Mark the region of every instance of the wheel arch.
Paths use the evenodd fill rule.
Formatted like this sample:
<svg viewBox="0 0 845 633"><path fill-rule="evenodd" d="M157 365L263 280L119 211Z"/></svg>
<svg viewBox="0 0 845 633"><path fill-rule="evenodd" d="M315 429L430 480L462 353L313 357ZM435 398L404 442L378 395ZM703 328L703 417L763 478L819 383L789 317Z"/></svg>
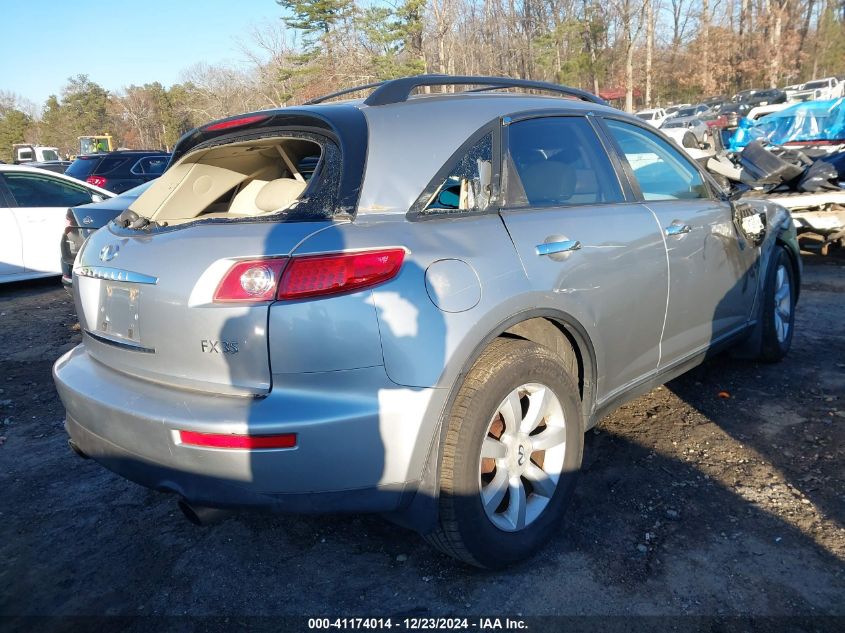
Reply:
<svg viewBox="0 0 845 633"><path fill-rule="evenodd" d="M386 515L389 520L424 534L433 530L437 523L440 472L442 448L445 437L443 428L465 377L481 355L493 340L504 337L529 340L552 350L562 358L567 367L577 362L578 372L575 377L578 381L582 405L582 421L586 430L592 423L592 414L596 400L597 359L594 346L588 332L575 317L563 311L552 309L535 308L519 312L502 321L478 342L464 361L457 375L451 382L448 395L441 409L428 451L428 455L420 482L406 506L397 512Z"/></svg>
<svg viewBox="0 0 845 633"><path fill-rule="evenodd" d="M799 248L796 239L790 239L791 234L786 230L780 232L775 242L776 246L783 247L789 255L789 259L796 282L795 297L796 305L800 295L802 271L802 267Z"/></svg>

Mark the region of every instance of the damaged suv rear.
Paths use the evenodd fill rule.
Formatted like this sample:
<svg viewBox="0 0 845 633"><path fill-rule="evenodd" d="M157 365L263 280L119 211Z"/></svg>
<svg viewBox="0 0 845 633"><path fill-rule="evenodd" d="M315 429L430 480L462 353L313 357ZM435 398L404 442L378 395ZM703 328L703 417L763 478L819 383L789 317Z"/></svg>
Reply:
<svg viewBox="0 0 845 633"><path fill-rule="evenodd" d="M790 349L801 268L789 213L775 204L730 201L700 167L655 129L577 89L505 78L420 76L359 88L372 91L365 100L307 105L228 118L195 130L180 140L168 170L119 217L87 239L74 264L73 286L84 341L57 361L53 370L73 448L132 481L178 495L187 514L197 518L208 508L268 507L293 512L376 511L425 535L437 548L471 564L496 568L528 557L556 532L580 468L584 431L624 401L687 370L718 349L740 345L744 354L774 362ZM462 94L424 94L429 87L448 85L475 86Z"/></svg>

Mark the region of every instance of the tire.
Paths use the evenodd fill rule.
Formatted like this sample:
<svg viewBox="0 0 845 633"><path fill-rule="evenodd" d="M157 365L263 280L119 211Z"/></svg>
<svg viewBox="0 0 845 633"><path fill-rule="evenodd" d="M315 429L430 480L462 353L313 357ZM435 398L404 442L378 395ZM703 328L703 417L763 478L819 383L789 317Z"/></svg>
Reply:
<svg viewBox="0 0 845 633"><path fill-rule="evenodd" d="M559 357L546 348L525 340L500 338L493 341L469 371L458 393L445 424L445 439L441 458L438 526L425 540L448 555L475 566L486 568L500 568L527 559L556 533L573 492L583 455L583 425L578 387ZM533 420L542 420L534 431L526 434ZM489 503L482 503L482 491ZM507 491L501 493L502 480ZM506 418L513 420L509 429Z"/></svg>
<svg viewBox="0 0 845 633"><path fill-rule="evenodd" d="M767 271L763 297L761 321L762 321L762 336L760 360L767 362L778 362L789 352L793 335L796 299L795 273L788 253L784 247L779 246L773 255Z"/></svg>

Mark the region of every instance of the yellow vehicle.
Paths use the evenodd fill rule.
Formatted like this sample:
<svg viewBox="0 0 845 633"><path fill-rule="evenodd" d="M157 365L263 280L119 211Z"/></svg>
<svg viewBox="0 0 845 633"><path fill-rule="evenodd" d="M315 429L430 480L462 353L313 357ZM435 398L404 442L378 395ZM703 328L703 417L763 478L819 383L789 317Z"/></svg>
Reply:
<svg viewBox="0 0 845 633"><path fill-rule="evenodd" d="M94 135L92 136L78 136L80 149L79 154L89 154L115 151L112 135Z"/></svg>

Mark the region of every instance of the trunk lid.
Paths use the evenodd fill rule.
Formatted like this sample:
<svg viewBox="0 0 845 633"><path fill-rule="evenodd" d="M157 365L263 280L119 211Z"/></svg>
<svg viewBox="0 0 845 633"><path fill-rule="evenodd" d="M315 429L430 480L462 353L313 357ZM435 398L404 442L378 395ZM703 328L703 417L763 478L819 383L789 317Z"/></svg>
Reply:
<svg viewBox="0 0 845 633"><path fill-rule="evenodd" d="M75 300L85 345L92 357L108 367L141 378L178 387L235 395L260 395L268 392L271 385L267 331L269 304L213 304L213 294L226 271L239 259L287 255L303 240L331 222L307 222L203 223L177 229L148 232L123 230L110 223L88 238L73 274Z"/></svg>

